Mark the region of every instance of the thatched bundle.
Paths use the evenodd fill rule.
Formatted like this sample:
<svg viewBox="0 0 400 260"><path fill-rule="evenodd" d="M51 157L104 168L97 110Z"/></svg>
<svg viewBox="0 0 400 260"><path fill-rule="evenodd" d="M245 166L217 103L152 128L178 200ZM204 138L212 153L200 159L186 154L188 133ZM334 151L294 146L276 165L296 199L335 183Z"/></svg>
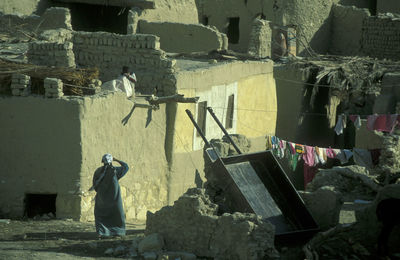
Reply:
<svg viewBox="0 0 400 260"><path fill-rule="evenodd" d="M90 89L89 85L93 79L98 79L99 73L98 69L96 68L79 69L62 67L49 67L8 61L0 58L0 93L4 94L9 92L9 87L11 83L11 74L18 73L29 75L32 81L32 93L39 94L44 94L43 80L48 77L61 79L65 85L63 90L65 95L78 95L93 94L94 90Z"/></svg>

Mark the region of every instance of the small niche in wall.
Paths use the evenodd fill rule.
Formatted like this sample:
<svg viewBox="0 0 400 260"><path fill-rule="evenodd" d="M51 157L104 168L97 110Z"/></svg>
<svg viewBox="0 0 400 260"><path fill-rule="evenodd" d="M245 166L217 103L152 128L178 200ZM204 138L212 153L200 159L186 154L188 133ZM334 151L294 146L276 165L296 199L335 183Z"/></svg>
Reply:
<svg viewBox="0 0 400 260"><path fill-rule="evenodd" d="M240 33L239 30L239 24L240 18L238 17L230 17L232 18L228 18L228 23L227 32L228 42L234 44L240 43L239 42Z"/></svg>
<svg viewBox="0 0 400 260"><path fill-rule="evenodd" d="M47 215L51 212L55 217L56 215L56 200L57 194L26 194L25 197L24 203L25 209L25 213L24 215L29 218L33 218L37 216L39 217L40 216Z"/></svg>
<svg viewBox="0 0 400 260"><path fill-rule="evenodd" d="M233 126L234 107L234 94L233 94L228 97L228 105L226 115L226 119L225 128L228 129L232 128Z"/></svg>

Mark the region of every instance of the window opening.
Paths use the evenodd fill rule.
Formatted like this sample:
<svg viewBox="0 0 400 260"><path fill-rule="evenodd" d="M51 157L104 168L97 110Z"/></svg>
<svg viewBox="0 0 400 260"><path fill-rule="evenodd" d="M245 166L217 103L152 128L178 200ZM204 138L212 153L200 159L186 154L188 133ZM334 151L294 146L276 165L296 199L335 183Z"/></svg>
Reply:
<svg viewBox="0 0 400 260"><path fill-rule="evenodd" d="M238 17L231 17L233 18L229 18L229 22L228 26L227 31L228 42L233 44L237 44L239 41L239 35L240 37L239 28L239 22L240 18Z"/></svg>

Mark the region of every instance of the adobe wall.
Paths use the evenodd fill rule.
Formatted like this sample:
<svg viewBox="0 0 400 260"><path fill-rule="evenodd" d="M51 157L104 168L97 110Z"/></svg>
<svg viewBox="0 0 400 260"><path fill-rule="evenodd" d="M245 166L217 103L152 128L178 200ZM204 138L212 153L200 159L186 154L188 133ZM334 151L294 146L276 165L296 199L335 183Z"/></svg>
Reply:
<svg viewBox="0 0 400 260"><path fill-rule="evenodd" d="M75 57L73 51L73 44L70 42L61 43L53 42L37 41L29 43L27 55L29 63L33 64L46 66L65 67L76 68Z"/></svg>
<svg viewBox="0 0 400 260"><path fill-rule="evenodd" d="M377 0L377 13L385 13L389 12L392 13L400 13L400 2L397 0Z"/></svg>
<svg viewBox="0 0 400 260"><path fill-rule="evenodd" d="M375 16L366 18L364 21L363 25L362 38L362 53L367 56L383 59L399 60L400 58L399 46L400 38L400 18L393 18L385 16Z"/></svg>
<svg viewBox="0 0 400 260"><path fill-rule="evenodd" d="M226 35L212 28L199 24L189 24L166 22L148 22L144 20L140 20L138 26L138 33L157 35L160 39L160 48L166 52L181 53L185 53L205 51L208 52L214 50L226 50L228 47L228 43Z"/></svg>
<svg viewBox="0 0 400 260"><path fill-rule="evenodd" d="M170 74L174 71L174 60L167 59L164 51L160 49L159 36L144 34L124 35L102 32L75 32L73 39L73 49L75 56L76 65L82 67L98 67L100 71L100 79L104 81L114 79L120 75L122 66L128 66L136 74L138 82L136 85L136 90L145 94L152 93L157 89L157 95L161 96L167 93L174 85L174 81Z"/></svg>
<svg viewBox="0 0 400 260"><path fill-rule="evenodd" d="M129 113L133 105L131 101L127 100L125 95L120 93L113 93L103 96L83 97L79 118L81 122L81 143L82 155L81 186L84 193L82 197L81 208L82 206L81 221L93 220L94 198L95 192L86 192L92 184L92 177L96 168L101 166L101 158L104 153L110 153L115 157L126 162L130 168L126 176L121 179L120 183L124 208L127 219L145 219L147 210L155 211L167 204L169 189L168 183L170 182L168 165L165 153L166 119L165 105L160 105L160 110L154 111L149 115L147 109L136 108L125 125L121 122Z"/></svg>
<svg viewBox="0 0 400 260"><path fill-rule="evenodd" d="M2 0L0 3L0 12L4 13L5 14L12 14L31 15L34 13L41 14L44 10L46 8L50 6L50 0L17 0L19 1L13 0Z"/></svg>
<svg viewBox="0 0 400 260"><path fill-rule="evenodd" d="M8 33L12 32L13 34L20 33L23 31L26 33L33 33L37 37L42 32L46 30L55 29L59 29L61 28L70 30L72 29L71 22L71 17L69 9L65 8L52 7L48 9L40 16L36 15L24 16L12 14L0 14L0 32L4 31L4 32Z"/></svg>
<svg viewBox="0 0 400 260"><path fill-rule="evenodd" d="M364 19L370 16L370 12L366 9L360 9L353 6L344 6L335 4L332 9L333 16L332 25L332 36L329 52L334 55L355 56L360 55L361 51L361 43Z"/></svg>
<svg viewBox="0 0 400 260"><path fill-rule="evenodd" d="M39 194L57 194L56 203L57 217L79 219L80 197L80 171L82 162L81 139L80 131L81 125L78 115L80 110L79 100L52 99L30 96L28 97L1 97L0 106L0 119L2 123L0 130L0 137L3 149L0 149L0 155L3 160L0 181L0 211L8 216L18 218L23 216L24 204L24 197L26 193Z"/></svg>

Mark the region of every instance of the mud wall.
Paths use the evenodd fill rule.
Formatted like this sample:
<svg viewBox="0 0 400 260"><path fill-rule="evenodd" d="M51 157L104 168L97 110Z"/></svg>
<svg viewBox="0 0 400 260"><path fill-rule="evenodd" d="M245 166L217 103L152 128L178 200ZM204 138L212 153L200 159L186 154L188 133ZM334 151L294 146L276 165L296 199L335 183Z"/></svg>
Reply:
<svg viewBox="0 0 400 260"><path fill-rule="evenodd" d="M208 52L212 50L226 50L228 47L228 43L226 35L221 33L215 29L198 24L189 24L165 22L149 22L141 20L138 25L138 33L157 35L160 39L160 43L161 49L168 52L181 53L185 53L205 51Z"/></svg>
<svg viewBox="0 0 400 260"><path fill-rule="evenodd" d="M147 109L136 108L125 125L121 122L129 113L133 105L123 94L117 93L102 97L87 97L83 99L79 116L81 123L81 142L82 156L81 185L83 192L81 206L81 220L93 220L94 192L85 192L91 187L94 170L101 166L101 158L104 153L110 153L115 157L126 162L130 168L127 174L120 181L122 198L127 219L145 219L147 210L154 211L167 204L169 175L167 162L164 148L166 131L166 117L165 106L161 105L160 110L154 111L149 115Z"/></svg>
<svg viewBox="0 0 400 260"><path fill-rule="evenodd" d="M171 74L174 70L174 60L170 60L165 57L165 52L160 49L159 36L143 34L127 35L120 35L111 33L99 32L75 32L73 39L73 49L77 66L84 67L98 67L100 71L100 78L104 81L110 80L119 76L121 72L122 66L128 66L136 74L138 82L136 85L136 90L142 93L153 93L157 88L157 95L160 96L166 93L164 88L169 88L174 86L174 82L171 78Z"/></svg>
<svg viewBox="0 0 400 260"><path fill-rule="evenodd" d="M136 13L138 11L139 19L148 21L153 22L173 22L193 24L194 23L198 23L198 14L196 6L195 0L154 0L156 7L155 9L137 10L133 9ZM134 21L128 21L128 23L132 23Z"/></svg>
<svg viewBox="0 0 400 260"><path fill-rule="evenodd" d="M81 139L80 131L81 125L78 115L80 110L80 103L78 99L71 100L61 99L46 99L31 96L29 97L2 97L0 104L0 117L2 124L0 131L0 138L4 149L0 149L0 156L4 159L0 179L0 211L11 217L22 217L24 210L24 197L26 193L39 194L57 194L56 203L56 209L57 217L79 218L80 202L80 172L82 161L82 153L80 145Z"/></svg>
<svg viewBox="0 0 400 260"><path fill-rule="evenodd" d="M13 34L23 32L37 36L42 32L46 30L63 28L64 29L72 29L71 22L71 16L69 10L66 8L61 8L53 7L46 10L41 16L33 15L27 16L23 16L12 14L5 14L7 15L0 14L0 32L4 32L8 33L12 32Z"/></svg>
<svg viewBox="0 0 400 260"><path fill-rule="evenodd" d="M0 3L0 12L1 12L5 14L15 14L30 15L34 13L41 14L44 10L46 8L50 6L50 0L17 0L19 1L13 0L2 0Z"/></svg>
<svg viewBox="0 0 400 260"><path fill-rule="evenodd" d="M73 44L70 42L61 43L37 41L29 43L27 55L29 63L39 65L51 66L60 67L68 67L75 68L76 66L75 61L75 57L73 51Z"/></svg>
<svg viewBox="0 0 400 260"><path fill-rule="evenodd" d="M382 16L375 16L366 18L363 23L362 40L362 53L367 56L383 59L399 60L400 58L399 46L400 38L400 19L393 18Z"/></svg>
<svg viewBox="0 0 400 260"><path fill-rule="evenodd" d="M386 12L395 13L400 13L400 2L397 0L377 0L377 12L380 13L388 13Z"/></svg>
<svg viewBox="0 0 400 260"><path fill-rule="evenodd" d="M332 9L333 14L332 27L332 36L331 43L329 51L332 54L336 55L355 56L360 55L361 49L361 43L363 28L364 19L370 16L368 9L361 9L350 6L334 5Z"/></svg>

